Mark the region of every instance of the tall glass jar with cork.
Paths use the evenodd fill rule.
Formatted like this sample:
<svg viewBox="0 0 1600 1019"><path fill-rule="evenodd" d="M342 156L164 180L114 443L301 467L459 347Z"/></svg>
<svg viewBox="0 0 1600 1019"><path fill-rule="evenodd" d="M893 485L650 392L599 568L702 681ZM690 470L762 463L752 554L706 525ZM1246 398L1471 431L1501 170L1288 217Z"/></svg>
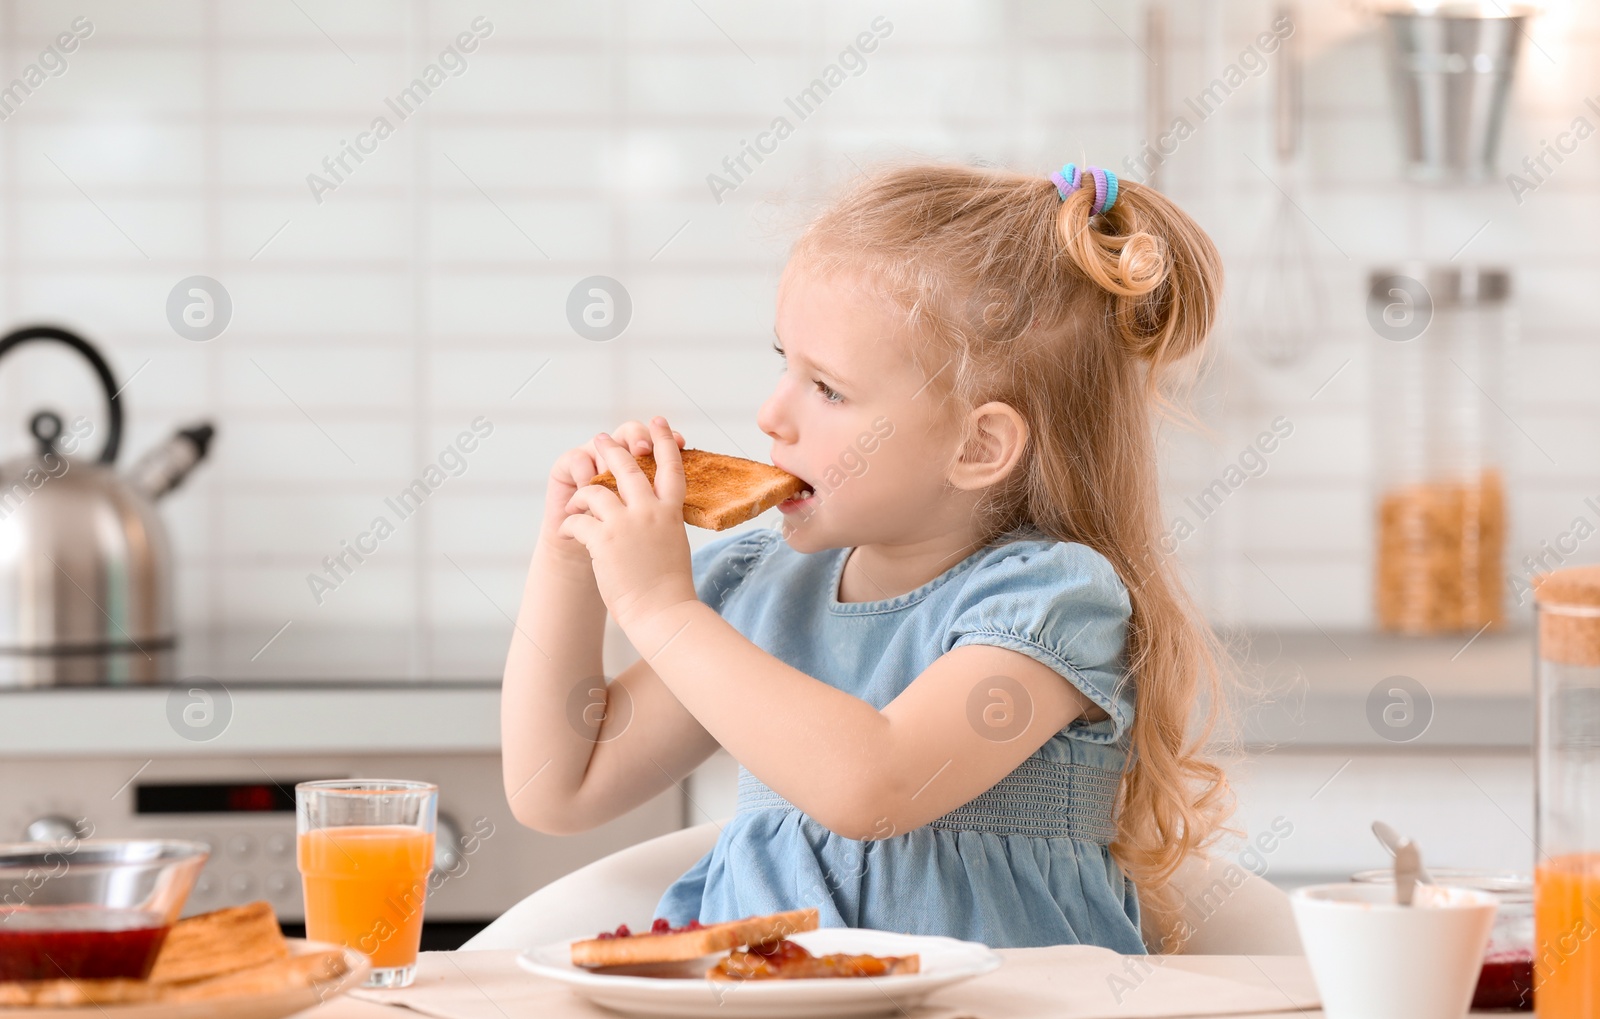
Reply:
<svg viewBox="0 0 1600 1019"><path fill-rule="evenodd" d="M1502 269L1452 265L1376 271L1370 279L1368 317L1379 338L1373 359L1375 518L1374 611L1379 629L1409 634L1474 633L1504 625L1506 502L1501 468L1506 356L1511 330L1509 273Z"/></svg>
<svg viewBox="0 0 1600 1019"><path fill-rule="evenodd" d="M1536 828L1534 990L1536 1008L1541 1019L1575 1019L1600 1014L1600 920L1600 566L1580 566L1538 576L1533 581L1536 622Z"/></svg>

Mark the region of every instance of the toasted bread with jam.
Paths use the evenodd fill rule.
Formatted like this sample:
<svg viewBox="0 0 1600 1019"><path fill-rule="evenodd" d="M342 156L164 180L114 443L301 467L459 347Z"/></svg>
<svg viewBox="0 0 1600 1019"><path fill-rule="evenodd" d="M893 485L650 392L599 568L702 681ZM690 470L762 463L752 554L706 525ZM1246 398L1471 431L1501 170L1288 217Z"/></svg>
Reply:
<svg viewBox="0 0 1600 1019"><path fill-rule="evenodd" d="M683 962L749 945L760 945L779 941L794 933L817 929L820 915L815 907L796 910L747 918L704 926L693 924L688 927L655 932L627 933L625 926L616 933L608 932L601 937L573 942L570 947L572 964L590 969L624 966L632 967Z"/></svg>
<svg viewBox="0 0 1600 1019"><path fill-rule="evenodd" d="M817 956L795 942L785 939L775 943L732 951L705 973L706 978L715 981L879 977L920 973L920 955L884 956L865 954L833 953Z"/></svg>

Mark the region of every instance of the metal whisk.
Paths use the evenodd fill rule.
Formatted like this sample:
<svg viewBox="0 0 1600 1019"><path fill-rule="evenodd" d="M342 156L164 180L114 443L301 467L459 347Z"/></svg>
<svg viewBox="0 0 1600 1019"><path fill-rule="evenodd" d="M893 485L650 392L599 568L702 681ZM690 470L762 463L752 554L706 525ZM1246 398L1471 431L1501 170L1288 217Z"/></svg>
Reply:
<svg viewBox="0 0 1600 1019"><path fill-rule="evenodd" d="M1323 300L1309 224L1294 198L1301 125L1301 69L1296 34L1285 39L1279 49L1274 108L1276 191L1280 191L1266 231L1256 249L1256 262L1246 281L1241 329L1252 352L1263 361L1274 366L1287 366L1303 359L1322 325ZM1297 24L1295 5L1287 3L1278 6L1275 18L1288 18L1290 24Z"/></svg>

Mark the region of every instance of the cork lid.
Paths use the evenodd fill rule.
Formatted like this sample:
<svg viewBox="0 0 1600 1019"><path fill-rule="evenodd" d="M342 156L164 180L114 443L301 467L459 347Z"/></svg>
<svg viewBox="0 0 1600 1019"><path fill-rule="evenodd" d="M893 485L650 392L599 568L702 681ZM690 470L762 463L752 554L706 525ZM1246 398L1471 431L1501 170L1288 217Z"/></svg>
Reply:
<svg viewBox="0 0 1600 1019"><path fill-rule="evenodd" d="M1546 608L1566 606L1600 608L1600 565L1584 565L1559 570L1535 576L1531 582L1537 603Z"/></svg>
<svg viewBox="0 0 1600 1019"><path fill-rule="evenodd" d="M1539 608L1539 655L1542 660L1579 665L1600 666L1600 565L1586 565L1563 569L1536 576L1530 581Z"/></svg>

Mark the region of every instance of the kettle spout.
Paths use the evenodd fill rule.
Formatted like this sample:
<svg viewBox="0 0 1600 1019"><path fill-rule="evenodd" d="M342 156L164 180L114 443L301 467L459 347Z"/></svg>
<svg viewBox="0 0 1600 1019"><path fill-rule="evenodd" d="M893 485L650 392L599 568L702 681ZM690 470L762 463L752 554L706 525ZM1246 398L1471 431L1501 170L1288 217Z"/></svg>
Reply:
<svg viewBox="0 0 1600 1019"><path fill-rule="evenodd" d="M132 486L153 501L159 499L179 486L182 482L207 454L215 429L209 422L204 422L178 431L171 439L147 452L131 469L128 480Z"/></svg>

